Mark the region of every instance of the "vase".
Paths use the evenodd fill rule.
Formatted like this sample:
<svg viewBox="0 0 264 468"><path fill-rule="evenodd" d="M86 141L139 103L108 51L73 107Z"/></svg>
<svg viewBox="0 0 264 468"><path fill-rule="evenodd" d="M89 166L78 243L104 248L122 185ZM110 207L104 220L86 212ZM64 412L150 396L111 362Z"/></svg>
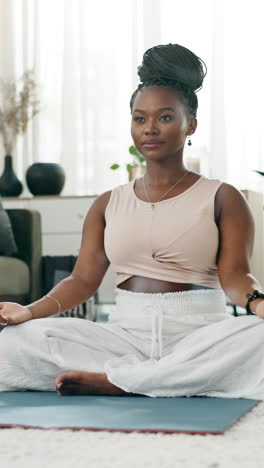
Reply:
<svg viewBox="0 0 264 468"><path fill-rule="evenodd" d="M4 170L0 178L0 195L4 197L5 196L10 197L15 196L19 196L23 190L23 186L19 179L17 177L13 169L13 163L12 156L10 155L6 155L5 158L4 166Z"/></svg>
<svg viewBox="0 0 264 468"><path fill-rule="evenodd" d="M48 163L38 162L33 164L27 169L26 174L26 179L27 185L30 191L34 195L56 195L60 194L63 188L65 181L65 174L64 170L62 166L56 163Z"/></svg>
<svg viewBox="0 0 264 468"><path fill-rule="evenodd" d="M138 165L137 166L133 166L128 170L129 174L129 181L130 181L136 178L140 177L144 175L146 171L146 166Z"/></svg>

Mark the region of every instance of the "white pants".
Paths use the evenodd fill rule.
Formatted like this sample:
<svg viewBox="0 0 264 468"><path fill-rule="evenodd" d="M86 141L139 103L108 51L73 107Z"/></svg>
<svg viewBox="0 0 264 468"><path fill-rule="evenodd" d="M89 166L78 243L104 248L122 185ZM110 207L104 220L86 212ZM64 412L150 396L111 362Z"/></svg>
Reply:
<svg viewBox="0 0 264 468"><path fill-rule="evenodd" d="M22 324L7 327L0 333L0 385L4 389L23 390L27 389L55 391L54 382L56 377L70 370L78 370L94 372L105 372L110 382L129 392L151 396L190 396L194 395L231 398L241 398L264 399L264 359L263 355L264 327L264 320L256 316L246 316L234 317L226 311L226 299L222 290L201 290L167 293L136 293L116 288L116 310L111 314L108 323L97 323L75 318L46 318L33 320Z"/></svg>

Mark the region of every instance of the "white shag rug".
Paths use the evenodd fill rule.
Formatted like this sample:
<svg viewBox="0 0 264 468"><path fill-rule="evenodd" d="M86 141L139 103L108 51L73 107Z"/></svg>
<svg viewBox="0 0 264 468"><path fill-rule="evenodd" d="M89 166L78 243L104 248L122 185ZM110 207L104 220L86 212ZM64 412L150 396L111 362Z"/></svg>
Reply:
<svg viewBox="0 0 264 468"><path fill-rule="evenodd" d="M252 409L222 435L205 435L171 434L112 433L105 431L96 432L86 431L23 429L16 428L10 429L0 429L0 468L143 468L264 468L264 400Z"/></svg>

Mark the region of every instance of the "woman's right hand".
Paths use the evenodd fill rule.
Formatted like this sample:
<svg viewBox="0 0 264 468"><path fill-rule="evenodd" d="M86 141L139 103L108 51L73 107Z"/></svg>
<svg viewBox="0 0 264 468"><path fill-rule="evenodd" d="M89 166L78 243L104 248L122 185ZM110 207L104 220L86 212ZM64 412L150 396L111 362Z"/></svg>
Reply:
<svg viewBox="0 0 264 468"><path fill-rule="evenodd" d="M21 323L32 319L32 313L27 307L17 303L11 302L1 302L0 305L0 325L4 326L9 325L11 325Z"/></svg>

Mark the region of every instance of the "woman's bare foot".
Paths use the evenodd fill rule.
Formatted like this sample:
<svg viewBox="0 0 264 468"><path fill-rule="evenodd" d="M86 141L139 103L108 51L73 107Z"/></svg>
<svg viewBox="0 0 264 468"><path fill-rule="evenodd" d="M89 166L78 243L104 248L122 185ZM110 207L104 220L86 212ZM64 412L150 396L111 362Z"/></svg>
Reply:
<svg viewBox="0 0 264 468"><path fill-rule="evenodd" d="M56 387L56 391L61 395L65 396L72 395L93 395L122 396L128 393L114 385L108 381L106 374L102 373L97 373L78 371L71 371L56 378L55 383Z"/></svg>

